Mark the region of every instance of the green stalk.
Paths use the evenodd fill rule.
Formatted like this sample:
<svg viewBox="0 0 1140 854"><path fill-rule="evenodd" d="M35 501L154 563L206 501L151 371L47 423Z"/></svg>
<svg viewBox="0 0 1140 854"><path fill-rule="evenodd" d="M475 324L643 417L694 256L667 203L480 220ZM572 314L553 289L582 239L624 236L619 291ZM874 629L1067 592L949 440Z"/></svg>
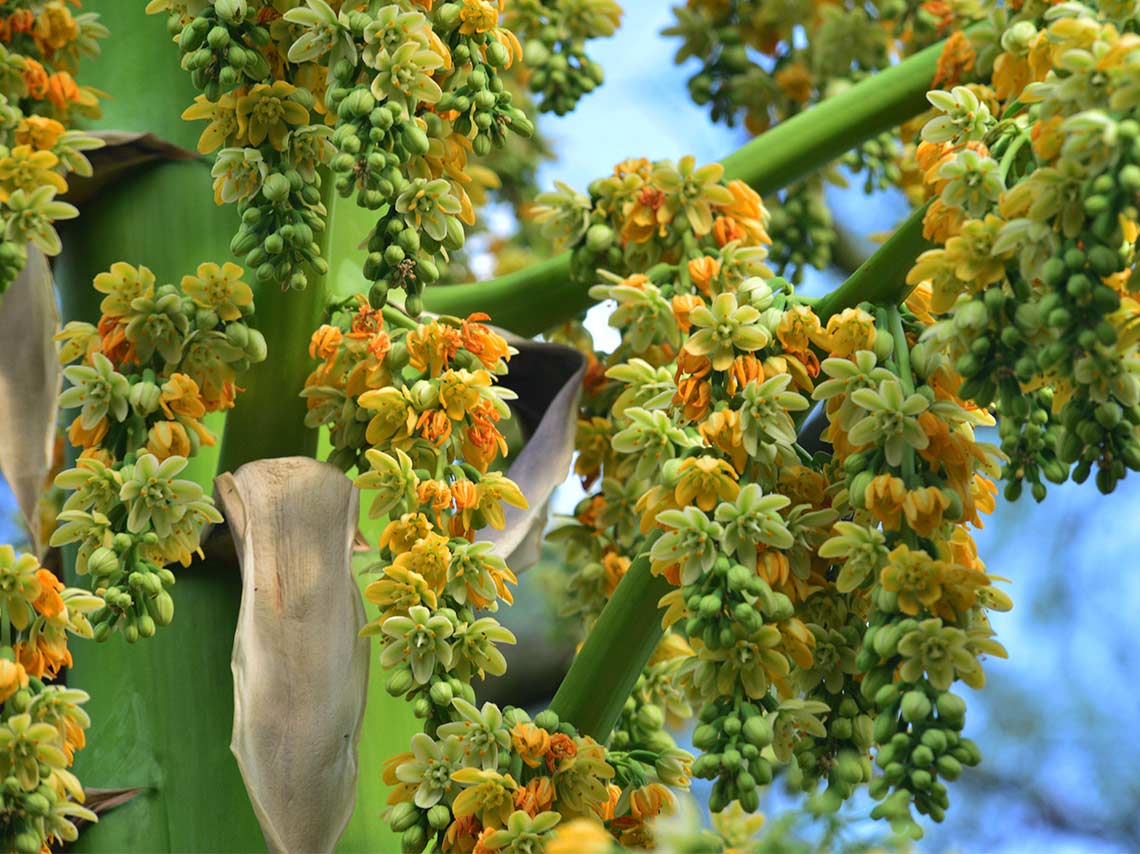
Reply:
<svg viewBox="0 0 1140 854"><path fill-rule="evenodd" d="M673 588L665 579L650 574L648 557L645 553L634 561L600 616L559 687L551 706L561 718L574 724L580 731L600 740L607 739L662 633L658 600ZM895 305L907 296L905 277L915 257L929 245L921 235L925 206L913 212L888 240L840 287L815 304L815 311L824 321L834 313L866 301L882 305Z"/></svg>
<svg viewBox="0 0 1140 854"><path fill-rule="evenodd" d="M627 699L663 634L658 601L674 588L664 577L652 575L648 550L657 537L656 533L646 545L645 551L632 563L596 622L549 706L561 719L573 723L581 733L605 742L616 723Z"/></svg>
<svg viewBox="0 0 1140 854"><path fill-rule="evenodd" d="M849 149L916 116L927 107L926 97L944 42L940 42L889 68L885 69L772 128L724 159L725 179L741 179L763 194L772 192L829 163ZM571 279L571 256L568 251L524 270L485 282L426 289L424 301L427 311L463 316L474 311L487 311L496 324L524 336L534 335L570 318L593 303L582 284Z"/></svg>
<svg viewBox="0 0 1140 854"><path fill-rule="evenodd" d="M816 314L824 323L832 315L867 301L877 305L893 305L902 301L910 290L904 281L917 256L934 245L923 237L923 219L928 205L923 205L912 212L881 246L838 288L821 298L814 308Z"/></svg>

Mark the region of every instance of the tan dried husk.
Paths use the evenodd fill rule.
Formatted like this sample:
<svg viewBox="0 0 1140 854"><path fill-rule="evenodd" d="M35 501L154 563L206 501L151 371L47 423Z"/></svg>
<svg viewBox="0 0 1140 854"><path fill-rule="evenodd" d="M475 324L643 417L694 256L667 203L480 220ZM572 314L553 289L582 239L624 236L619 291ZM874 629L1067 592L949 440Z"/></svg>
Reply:
<svg viewBox="0 0 1140 854"><path fill-rule="evenodd" d="M42 549L38 506L52 462L61 375L53 336L58 329L59 321L51 272L47 259L36 247L29 245L26 265L0 300L0 340L4 348L0 360L0 469L15 497L37 553Z"/></svg>
<svg viewBox="0 0 1140 854"><path fill-rule="evenodd" d="M369 659L368 640L358 637L366 617L350 566L358 509L359 494L339 468L304 457L258 460L215 479L216 490L232 532L243 577L243 592L233 651L234 719L231 747L271 852L331 852L351 817L356 797L357 749L364 715Z"/></svg>

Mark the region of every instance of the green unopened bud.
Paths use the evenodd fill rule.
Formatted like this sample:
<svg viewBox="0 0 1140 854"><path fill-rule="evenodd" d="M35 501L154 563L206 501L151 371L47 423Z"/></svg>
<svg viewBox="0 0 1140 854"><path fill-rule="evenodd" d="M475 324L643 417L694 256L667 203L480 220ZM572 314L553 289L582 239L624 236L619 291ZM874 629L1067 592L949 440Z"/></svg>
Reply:
<svg viewBox="0 0 1140 854"><path fill-rule="evenodd" d="M129 400L132 407L137 414L145 417L158 409L161 401L161 389L154 382L142 381L132 385L129 392Z"/></svg>

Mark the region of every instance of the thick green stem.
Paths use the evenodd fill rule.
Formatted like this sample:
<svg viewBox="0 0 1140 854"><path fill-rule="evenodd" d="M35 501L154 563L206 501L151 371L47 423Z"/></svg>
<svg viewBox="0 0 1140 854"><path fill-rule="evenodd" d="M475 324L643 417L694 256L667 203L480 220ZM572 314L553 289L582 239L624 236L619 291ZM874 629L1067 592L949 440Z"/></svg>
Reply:
<svg viewBox="0 0 1140 854"><path fill-rule="evenodd" d="M593 627L551 703L551 708L561 719L572 722L582 734L589 735L600 741L607 739L640 675L663 634L658 601L673 588L665 578L651 574L648 550L655 537L646 546L646 551L633 562Z"/></svg>
<svg viewBox="0 0 1140 854"><path fill-rule="evenodd" d="M802 176L823 167L854 146L891 129L927 108L926 96L944 43L940 42L911 57L860 82L767 131L722 161L726 179L741 179L762 194L776 191ZM571 260L568 251L524 270L485 282L426 289L424 297L425 307L431 312L463 316L474 311L486 311L496 324L522 335L531 336L570 318L593 303L582 283L571 279Z"/></svg>
<svg viewBox="0 0 1140 854"><path fill-rule="evenodd" d="M825 322L832 315L863 302L869 302L878 305L892 305L902 301L909 290L906 284L906 276L918 255L933 245L923 237L923 218L928 207L924 205L911 213L908 217L876 251L838 288L824 296L815 306L815 313Z"/></svg>
<svg viewBox="0 0 1140 854"><path fill-rule="evenodd" d="M328 305L328 276L311 275L308 286L302 291L281 292L275 283L265 283L255 288L256 324L266 339L268 359L252 367L242 378L243 392L228 416L219 466L220 471L233 471L250 460L294 456L316 456L318 433L304 424L307 407L300 394L314 364L308 352L308 340L319 325ZM330 217L320 241L322 257L327 257L333 224ZM330 207L333 183L328 173L323 173L322 200Z"/></svg>

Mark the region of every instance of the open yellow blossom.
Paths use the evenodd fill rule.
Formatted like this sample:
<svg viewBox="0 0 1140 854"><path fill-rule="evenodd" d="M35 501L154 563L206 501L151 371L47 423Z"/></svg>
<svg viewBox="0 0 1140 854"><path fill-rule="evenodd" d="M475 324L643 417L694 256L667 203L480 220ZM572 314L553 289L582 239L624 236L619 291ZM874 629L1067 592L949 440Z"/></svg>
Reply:
<svg viewBox="0 0 1140 854"><path fill-rule="evenodd" d="M550 752L551 736L548 731L529 722L519 721L510 730L513 749L527 766L531 768L536 768L543 764L546 756Z"/></svg>
<svg viewBox="0 0 1140 854"><path fill-rule="evenodd" d="M131 303L135 298L152 296L154 291L155 276L149 268L141 265L137 268L124 262L117 262L112 264L109 271L100 273L95 276L93 283L96 290L107 295L101 302L100 310L104 316L116 318L124 316L129 312Z"/></svg>
<svg viewBox="0 0 1140 854"><path fill-rule="evenodd" d="M4 658L0 658L0 703L5 701L20 689L27 687L29 679L28 675L21 663Z"/></svg>
<svg viewBox="0 0 1140 854"><path fill-rule="evenodd" d="M873 316L859 308L849 308L829 318L824 331L815 333L812 337L813 342L825 349L833 356L845 358L861 350L869 350L873 348L875 337L875 322Z"/></svg>
<svg viewBox="0 0 1140 854"><path fill-rule="evenodd" d="M51 187L61 194L67 191L67 183L63 176L56 170L59 165L59 158L51 151L37 150L28 145L18 145L0 160L0 201L7 202L12 192L22 190L29 192L43 186Z"/></svg>
<svg viewBox="0 0 1140 854"><path fill-rule="evenodd" d="M368 584L364 591L364 597L370 602L380 607L381 612L377 620L370 624L369 634L378 632L380 624L390 616L406 615L409 608L419 605L424 605L433 610L438 606L436 593L422 576L406 566L394 564L385 568L384 576Z"/></svg>
<svg viewBox="0 0 1140 854"><path fill-rule="evenodd" d="M928 486L920 489L907 491L902 507L908 526L921 536L928 536L942 524L943 513L950 505L950 500L941 490L933 486Z"/></svg>
<svg viewBox="0 0 1140 854"><path fill-rule="evenodd" d="M196 276L184 276L181 285L183 290L199 307L214 310L222 321L237 321L242 315L241 309L252 305L253 299L252 290L248 284L241 280L244 270L236 264L228 261L222 265L210 262L198 265Z"/></svg>
<svg viewBox="0 0 1140 854"><path fill-rule="evenodd" d="M257 84L237 100L238 135L254 147L259 146L266 140L277 150L284 150L286 137L292 126L303 126L309 123L309 112L300 102L290 99L297 88L284 80L277 80L271 84Z"/></svg>
<svg viewBox="0 0 1140 854"><path fill-rule="evenodd" d="M398 554L410 550L416 542L432 533L432 523L423 513L409 513L390 521L381 534L378 544L379 548L388 548L394 553Z"/></svg>
<svg viewBox="0 0 1140 854"><path fill-rule="evenodd" d="M694 504L704 511L710 511L721 501L732 501L740 492L736 471L726 461L711 457L689 457L681 463L679 477L675 490L676 501L681 507Z"/></svg>
<svg viewBox="0 0 1140 854"><path fill-rule="evenodd" d="M225 93L216 101L211 101L204 95L198 95L193 104L182 113L182 120L209 120L208 124L201 134L197 145L198 151L202 154L207 154L227 145L232 138L238 135L239 129L236 98L230 93Z"/></svg>

